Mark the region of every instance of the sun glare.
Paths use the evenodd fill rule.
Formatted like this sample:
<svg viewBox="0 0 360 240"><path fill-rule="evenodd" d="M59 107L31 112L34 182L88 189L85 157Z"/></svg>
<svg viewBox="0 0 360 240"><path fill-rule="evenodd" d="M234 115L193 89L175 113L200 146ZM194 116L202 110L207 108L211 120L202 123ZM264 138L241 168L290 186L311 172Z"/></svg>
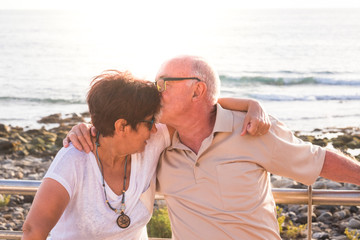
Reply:
<svg viewBox="0 0 360 240"><path fill-rule="evenodd" d="M166 10L162 8L151 8L151 3L142 8L135 7L131 4L125 5L117 1L117 5L107 9L94 7L81 12L78 16L78 22L83 25L84 32L83 36L83 40L94 47L93 51L103 57L104 53L108 53L109 58L103 61L116 62L117 66L125 66L136 74L148 78L153 78L159 66L163 60L171 56L184 53L195 54L199 53L199 49L194 48L193 42L206 41L206 39L201 39L201 34L202 29L213 25L216 18L216 13L212 10L201 11L191 10L180 4L166 7ZM143 75L151 72L151 76Z"/></svg>

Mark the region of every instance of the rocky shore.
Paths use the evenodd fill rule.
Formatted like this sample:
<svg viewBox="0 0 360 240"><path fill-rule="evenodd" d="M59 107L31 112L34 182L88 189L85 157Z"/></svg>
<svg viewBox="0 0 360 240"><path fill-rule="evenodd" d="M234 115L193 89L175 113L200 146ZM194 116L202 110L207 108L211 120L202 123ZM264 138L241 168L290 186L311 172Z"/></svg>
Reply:
<svg viewBox="0 0 360 240"><path fill-rule="evenodd" d="M8 126L0 123L0 179L41 180L57 152L62 146L62 140L74 124L85 121L88 116L87 112L80 115L74 114L62 117L59 113L42 118L39 122L45 125L40 129L25 130L19 127ZM349 239L346 234L355 236L360 230L360 211L358 206L314 206L313 221L313 239ZM310 133L298 132L294 133L300 138L318 145L338 149L360 161L360 128L349 127L350 128L316 129ZM16 195L8 196L0 195L0 230L11 230L20 231L25 218L30 208L33 197ZM278 215L283 226L282 239L294 239L296 235L291 235L295 230L297 238L305 238L306 232L303 225L307 222L307 206L297 205L280 205ZM360 186L339 183L320 178L313 186L314 189L334 189L359 190ZM306 186L289 179L276 176L272 176L272 183L274 188L306 188ZM48 128L49 124L55 124L54 128Z"/></svg>

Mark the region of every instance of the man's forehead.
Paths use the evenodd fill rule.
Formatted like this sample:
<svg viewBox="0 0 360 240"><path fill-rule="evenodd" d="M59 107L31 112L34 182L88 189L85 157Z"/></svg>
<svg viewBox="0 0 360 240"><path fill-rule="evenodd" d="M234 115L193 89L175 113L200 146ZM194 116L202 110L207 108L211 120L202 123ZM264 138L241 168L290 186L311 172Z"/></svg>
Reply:
<svg viewBox="0 0 360 240"><path fill-rule="evenodd" d="M165 67L160 70L157 75L157 78L178 77L187 77L191 75L191 69L188 68L188 67L181 65L174 65L172 66Z"/></svg>

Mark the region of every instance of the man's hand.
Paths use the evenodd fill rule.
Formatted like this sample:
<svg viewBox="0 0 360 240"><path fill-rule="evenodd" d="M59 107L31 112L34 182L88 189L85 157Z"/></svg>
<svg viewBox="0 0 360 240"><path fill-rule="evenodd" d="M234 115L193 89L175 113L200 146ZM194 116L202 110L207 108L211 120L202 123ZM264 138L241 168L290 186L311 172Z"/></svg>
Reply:
<svg viewBox="0 0 360 240"><path fill-rule="evenodd" d="M90 124L82 123L79 124L72 127L72 128L63 141L63 145L65 148L68 147L70 142L80 151L84 150L87 154L88 153L93 150L93 145L90 134L90 130L93 136L96 136L96 131L94 127Z"/></svg>
<svg viewBox="0 0 360 240"><path fill-rule="evenodd" d="M254 136L258 136L266 134L269 130L271 126L271 123L269 117L265 112L258 101L249 101L247 114L246 114L243 125L241 136L243 136L247 133Z"/></svg>

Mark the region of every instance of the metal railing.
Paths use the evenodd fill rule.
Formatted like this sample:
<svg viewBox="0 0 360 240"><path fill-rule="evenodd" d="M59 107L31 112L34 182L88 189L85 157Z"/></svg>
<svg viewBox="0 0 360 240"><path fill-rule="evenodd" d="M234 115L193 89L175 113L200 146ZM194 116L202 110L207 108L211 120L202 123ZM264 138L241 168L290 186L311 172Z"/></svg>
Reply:
<svg viewBox="0 0 360 240"><path fill-rule="evenodd" d="M299 189L277 188L273 188L272 191L276 204L308 204L308 239L311 239L312 235L311 229L312 215L312 205L341 205L360 206L360 190L328 190L312 189L311 186L307 189ZM35 194L41 182L41 181L20 180L0 180L0 194L36 195ZM21 239L22 233L21 231L0 231L0 239ZM165 199L160 195L156 195L156 199ZM152 238L152 240L156 240L156 238Z"/></svg>

